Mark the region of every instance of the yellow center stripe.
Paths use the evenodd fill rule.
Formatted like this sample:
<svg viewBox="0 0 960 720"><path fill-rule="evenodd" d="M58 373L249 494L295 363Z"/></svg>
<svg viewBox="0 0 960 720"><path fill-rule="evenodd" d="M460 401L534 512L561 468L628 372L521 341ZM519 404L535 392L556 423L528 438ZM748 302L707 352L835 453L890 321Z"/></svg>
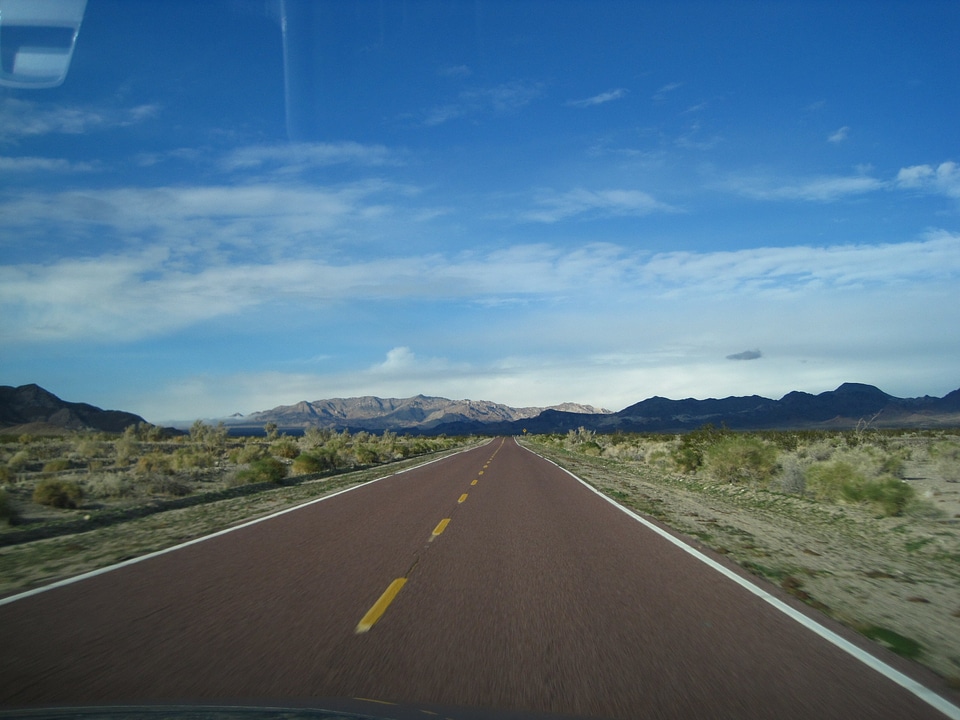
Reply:
<svg viewBox="0 0 960 720"><path fill-rule="evenodd" d="M479 480L475 479L471 482L471 485L476 485L478 481Z"/></svg>
<svg viewBox="0 0 960 720"><path fill-rule="evenodd" d="M445 530L447 526L450 521L450 518L446 518L441 520L433 531L431 536L438 536Z"/></svg>
<svg viewBox="0 0 960 720"><path fill-rule="evenodd" d="M383 614L407 581L407 578L396 578L388 587L376 602L364 616L358 624L355 631L358 634L364 633L370 630Z"/></svg>
<svg viewBox="0 0 960 720"><path fill-rule="evenodd" d="M467 499L468 495L465 493L461 495L458 501L458 503L462 503Z"/></svg>

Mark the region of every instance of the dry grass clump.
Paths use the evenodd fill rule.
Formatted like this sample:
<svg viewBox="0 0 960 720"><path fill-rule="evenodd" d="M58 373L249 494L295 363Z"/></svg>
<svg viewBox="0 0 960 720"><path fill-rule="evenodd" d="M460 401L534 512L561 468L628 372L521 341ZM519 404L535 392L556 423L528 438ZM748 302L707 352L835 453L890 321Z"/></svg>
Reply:
<svg viewBox="0 0 960 720"><path fill-rule="evenodd" d="M43 505L59 508L76 508L83 498L83 490L76 481L51 478L46 478L37 483L32 496L34 502Z"/></svg>

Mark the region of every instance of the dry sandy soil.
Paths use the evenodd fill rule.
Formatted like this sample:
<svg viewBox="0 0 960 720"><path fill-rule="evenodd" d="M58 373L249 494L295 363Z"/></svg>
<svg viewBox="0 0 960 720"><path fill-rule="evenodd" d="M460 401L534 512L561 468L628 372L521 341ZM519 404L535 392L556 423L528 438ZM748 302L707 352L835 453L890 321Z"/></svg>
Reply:
<svg viewBox="0 0 960 720"><path fill-rule="evenodd" d="M696 480L686 476L654 470L639 462L604 459L528 441L530 446L625 505L652 516L780 586L815 607L908 657L912 657L938 672L953 688L960 685L960 483L936 472L933 464L907 463L904 474L926 504L927 512L901 517L876 517L864 506L825 504L793 495Z"/></svg>

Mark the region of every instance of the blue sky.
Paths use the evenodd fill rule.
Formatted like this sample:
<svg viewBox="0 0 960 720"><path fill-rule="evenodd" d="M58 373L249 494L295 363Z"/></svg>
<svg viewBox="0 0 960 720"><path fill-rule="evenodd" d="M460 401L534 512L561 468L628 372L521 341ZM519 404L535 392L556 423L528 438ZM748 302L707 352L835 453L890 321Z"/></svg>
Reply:
<svg viewBox="0 0 960 720"><path fill-rule="evenodd" d="M436 395L491 400L517 406L580 402L617 410L652 395L680 398L829 390L846 381L872 383L897 396L942 395L960 386L960 8L957 2L351 2L89 0L65 84L51 90L0 90L0 384L37 383L66 399L137 412L153 422L212 417L327 397Z"/></svg>

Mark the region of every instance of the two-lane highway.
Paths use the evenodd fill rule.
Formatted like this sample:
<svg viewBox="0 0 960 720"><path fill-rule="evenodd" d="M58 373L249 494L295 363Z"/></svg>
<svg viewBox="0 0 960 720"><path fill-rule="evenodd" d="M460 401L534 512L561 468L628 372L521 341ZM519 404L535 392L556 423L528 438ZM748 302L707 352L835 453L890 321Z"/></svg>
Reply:
<svg viewBox="0 0 960 720"><path fill-rule="evenodd" d="M946 715L610 504L565 472L506 438L167 554L0 606L0 706L175 702L309 703L315 698L369 698L420 705L464 706L615 718L849 718L941 718Z"/></svg>

